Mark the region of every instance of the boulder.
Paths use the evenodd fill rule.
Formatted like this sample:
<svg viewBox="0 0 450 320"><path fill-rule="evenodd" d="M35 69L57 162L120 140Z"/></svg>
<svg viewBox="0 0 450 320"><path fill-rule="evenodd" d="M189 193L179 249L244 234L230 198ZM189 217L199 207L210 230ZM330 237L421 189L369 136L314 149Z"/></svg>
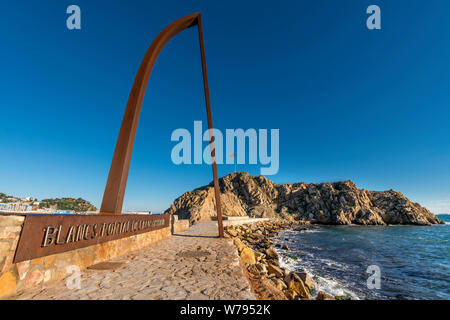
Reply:
<svg viewBox="0 0 450 320"><path fill-rule="evenodd" d="M282 278L284 274L282 269L281 269L277 266L271 263L268 266L268 272L269 274L273 274L278 278Z"/></svg>
<svg viewBox="0 0 450 320"><path fill-rule="evenodd" d="M287 299L291 300L295 300L298 296L296 292L293 290L289 289L284 291L285 295L287 298Z"/></svg>
<svg viewBox="0 0 450 320"><path fill-rule="evenodd" d="M238 232L236 230L229 228L225 231L232 237L236 237L238 234Z"/></svg>
<svg viewBox="0 0 450 320"><path fill-rule="evenodd" d="M237 238L233 238L234 245L235 245L238 250L239 254L245 247L245 246L240 239L236 237Z"/></svg>
<svg viewBox="0 0 450 320"><path fill-rule="evenodd" d="M266 273L268 272L267 267L266 265L261 263L258 263L255 265L261 273Z"/></svg>
<svg viewBox="0 0 450 320"><path fill-rule="evenodd" d="M272 259L271 258L270 263L277 266L280 266L279 260L277 259Z"/></svg>
<svg viewBox="0 0 450 320"><path fill-rule="evenodd" d="M265 254L262 253L258 251L255 251L255 256L258 262L259 261L260 261L266 257Z"/></svg>
<svg viewBox="0 0 450 320"><path fill-rule="evenodd" d="M316 299L317 300L336 300L333 296L329 295L326 293L322 291L319 291L317 296Z"/></svg>
<svg viewBox="0 0 450 320"><path fill-rule="evenodd" d="M277 279L272 279L272 280L276 286L278 290L284 290L288 289L288 288L285 282L280 279L276 278Z"/></svg>
<svg viewBox="0 0 450 320"><path fill-rule="evenodd" d="M270 258L274 259L278 259L278 255L274 248L272 247L271 247L267 249L266 250L265 252L267 257Z"/></svg>
<svg viewBox="0 0 450 320"><path fill-rule="evenodd" d="M295 291L302 299L306 300L310 300L310 296L308 290L304 285L302 281L297 281L293 279L288 282L288 289Z"/></svg>
<svg viewBox="0 0 450 320"><path fill-rule="evenodd" d="M247 247L244 247L241 252L240 254L241 262L245 264L246 263L250 264L254 264L256 263L256 259L253 250Z"/></svg>
<svg viewBox="0 0 450 320"><path fill-rule="evenodd" d="M260 270L255 266L257 265L251 264L247 264L247 268L248 272L252 273L251 274L259 276L260 274Z"/></svg>
<svg viewBox="0 0 450 320"><path fill-rule="evenodd" d="M303 282L302 281L298 274L295 272L290 271L286 270L286 272L284 276L284 281L285 279L286 283L290 282L291 280L299 282Z"/></svg>
<svg viewBox="0 0 450 320"><path fill-rule="evenodd" d="M263 240L265 237L265 236L259 233L252 233L248 236L253 239L259 241Z"/></svg>
<svg viewBox="0 0 450 320"><path fill-rule="evenodd" d="M299 273L297 273L297 274L303 282L306 287L310 290L312 290L316 287L316 283L313 280L307 273L303 272Z"/></svg>

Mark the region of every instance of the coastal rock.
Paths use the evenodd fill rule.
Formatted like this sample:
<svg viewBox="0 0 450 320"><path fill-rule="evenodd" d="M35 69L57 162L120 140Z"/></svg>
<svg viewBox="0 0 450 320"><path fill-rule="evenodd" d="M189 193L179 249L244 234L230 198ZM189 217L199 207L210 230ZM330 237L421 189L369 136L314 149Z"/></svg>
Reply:
<svg viewBox="0 0 450 320"><path fill-rule="evenodd" d="M279 260L274 258L275 259L270 259L270 263L274 265L279 267L280 265Z"/></svg>
<svg viewBox="0 0 450 320"><path fill-rule="evenodd" d="M316 300L337 300L334 297L322 291L319 291L317 295Z"/></svg>
<svg viewBox="0 0 450 320"><path fill-rule="evenodd" d="M291 279L288 283L288 289L290 289L296 292L301 298L306 300L310 300L310 297L308 289L305 286L302 281L298 281L295 279Z"/></svg>
<svg viewBox="0 0 450 320"><path fill-rule="evenodd" d="M283 278L284 274L282 270L277 266L271 263L268 266L268 272L269 274L273 274L278 278Z"/></svg>
<svg viewBox="0 0 450 320"><path fill-rule="evenodd" d="M313 280L307 273L303 272L297 274L304 284L309 290L313 290L315 288L316 284Z"/></svg>
<svg viewBox="0 0 450 320"><path fill-rule="evenodd" d="M248 272L249 272L254 275L260 275L260 271L259 270L256 266L257 265L251 264L250 263L247 267Z"/></svg>
<svg viewBox="0 0 450 320"><path fill-rule="evenodd" d="M271 248L266 249L266 255L268 258L277 259L278 259L278 255L274 248L270 247Z"/></svg>
<svg viewBox="0 0 450 320"><path fill-rule="evenodd" d="M278 289L280 290L284 290L288 289L288 288L285 282L280 279L273 279L273 281Z"/></svg>
<svg viewBox="0 0 450 320"><path fill-rule="evenodd" d="M284 281L288 284L288 288L293 290L303 299L310 299L309 290L310 288L304 282L299 274L295 272L289 272L285 277ZM313 281L310 277L310 276L305 273L303 273L303 278L307 279L310 285L312 284L316 285Z"/></svg>
<svg viewBox="0 0 450 320"><path fill-rule="evenodd" d="M231 237L236 237L238 234L236 230L229 228L228 227L227 232Z"/></svg>
<svg viewBox="0 0 450 320"><path fill-rule="evenodd" d="M259 261L260 261L266 257L266 255L258 251L255 252L255 256L258 262Z"/></svg>
<svg viewBox="0 0 450 320"><path fill-rule="evenodd" d="M266 274L268 272L267 267L266 265L261 263L258 263L255 265L257 269L258 269L260 273Z"/></svg>
<svg viewBox="0 0 450 320"><path fill-rule="evenodd" d="M291 289L287 289L289 290L285 290L284 292L286 296L289 300L294 300L298 297L297 293L293 290Z"/></svg>
<svg viewBox="0 0 450 320"><path fill-rule="evenodd" d="M242 251L245 247L245 246L240 239L236 237L237 238L233 238L234 245L235 245L238 250L239 253L243 252Z"/></svg>
<svg viewBox="0 0 450 320"><path fill-rule="evenodd" d="M371 191L360 189L350 180L337 182L323 183L306 183L276 184L262 176L254 177L244 172L239 172L227 175L219 180L221 192L222 211L225 216L271 217L278 216L285 219L295 219L305 224L309 223L339 225L355 224L370 225L403 224L428 225L442 223L435 215L417 203L412 202L399 192L393 190L383 191ZM165 213L178 215L180 219L189 219L191 224L203 221L211 221L216 215L213 183L186 193L177 199ZM252 233L246 229L245 233Z"/></svg>
<svg viewBox="0 0 450 320"><path fill-rule="evenodd" d="M295 272L289 271L291 272L287 272L284 277L284 281L287 283L292 282L290 281L302 282L302 281L298 274Z"/></svg>
<svg viewBox="0 0 450 320"><path fill-rule="evenodd" d="M244 247L241 252L240 255L240 256L242 263L254 264L256 263L256 259L253 250L247 247Z"/></svg>
<svg viewBox="0 0 450 320"><path fill-rule="evenodd" d="M231 228L237 231L238 236L232 239L241 254L247 247L252 250L257 262L256 264L242 263L246 269L248 277L257 296L263 299L274 299L278 300L291 299L300 299L297 291L301 293L303 299L308 299L309 295L308 290L299 275L285 268L281 268L277 253L270 244L269 237L277 235L276 233L287 228L291 228L296 225L296 222L290 219L275 219L268 221L262 221L235 226ZM253 234L262 235L266 236L261 239L254 239ZM291 283L291 288L287 288L289 279L300 284ZM226 227L227 230L231 227Z"/></svg>
<svg viewBox="0 0 450 320"><path fill-rule="evenodd" d="M249 276L249 280L252 286L253 291L259 300L286 300L287 298L284 292L276 287L275 283L269 279L265 277L257 276L250 274Z"/></svg>

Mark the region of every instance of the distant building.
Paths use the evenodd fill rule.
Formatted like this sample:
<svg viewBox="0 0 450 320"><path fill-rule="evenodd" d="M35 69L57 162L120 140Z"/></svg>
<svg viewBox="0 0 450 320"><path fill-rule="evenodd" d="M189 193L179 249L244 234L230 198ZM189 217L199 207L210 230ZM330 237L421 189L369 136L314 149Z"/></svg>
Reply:
<svg viewBox="0 0 450 320"><path fill-rule="evenodd" d="M38 210L39 208L40 202L38 201L36 201L32 203L32 210Z"/></svg>
<svg viewBox="0 0 450 320"><path fill-rule="evenodd" d="M0 209L1 211L12 212L20 212L31 211L33 206L24 204L18 203L1 203L0 205Z"/></svg>

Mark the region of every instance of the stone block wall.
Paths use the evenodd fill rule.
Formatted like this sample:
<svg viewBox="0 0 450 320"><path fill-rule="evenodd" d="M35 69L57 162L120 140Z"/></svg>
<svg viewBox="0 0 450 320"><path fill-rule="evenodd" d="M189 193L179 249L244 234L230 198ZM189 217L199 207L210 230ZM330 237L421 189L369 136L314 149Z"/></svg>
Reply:
<svg viewBox="0 0 450 320"><path fill-rule="evenodd" d="M183 219L179 220L177 215L172 215L172 219L171 223L172 227L172 234L174 234L182 232L188 229L189 229L190 226L189 219Z"/></svg>
<svg viewBox="0 0 450 320"><path fill-rule="evenodd" d="M131 252L145 247L152 243L163 239L170 236L171 232L171 226L157 230L94 245L87 247L34 259L17 263L12 263L25 217L21 216L6 215L0 217L0 299L19 292L28 288L42 285L48 282L64 278L72 274L71 266L78 266L81 270L94 264L110 260ZM179 224L171 224L176 226L176 229L181 228Z"/></svg>
<svg viewBox="0 0 450 320"><path fill-rule="evenodd" d="M16 277L17 273L12 272L14 254L17 246L23 222L25 218L24 216L0 216L0 297L13 293L14 293L17 287L16 282Z"/></svg>

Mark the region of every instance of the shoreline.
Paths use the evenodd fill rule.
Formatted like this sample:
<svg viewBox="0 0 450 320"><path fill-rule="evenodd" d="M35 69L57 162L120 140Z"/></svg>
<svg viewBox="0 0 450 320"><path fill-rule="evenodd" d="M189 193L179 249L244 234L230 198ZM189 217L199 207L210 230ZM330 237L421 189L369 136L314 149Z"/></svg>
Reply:
<svg viewBox="0 0 450 320"><path fill-rule="evenodd" d="M282 231L280 233L274 240L276 249L279 254L281 266L290 270L295 270L308 273L316 284L315 293L317 293L321 291L335 298L335 300L361 300L362 298L355 292L354 288L343 285L340 280L334 277L326 277L320 273L320 269L313 269L309 266L305 266L302 262L299 266L298 261L306 260L303 256L296 253L296 247L298 243L296 239L296 234L305 232L308 233L322 232L319 230L325 226L312 225L309 229L299 231L289 228ZM282 248L286 246L292 246L294 247Z"/></svg>
<svg viewBox="0 0 450 320"><path fill-rule="evenodd" d="M448 247L448 216L438 216L440 220L447 219L445 224L424 226L418 225L390 225L377 227L353 225L351 229L341 226L311 225L311 229L297 232L294 227L283 229L278 235L271 239L279 255L280 266L299 272L307 272L317 284L316 292L323 291L339 300L345 299L358 300L392 300L443 299L449 293L442 289L448 282L440 276L439 267L448 264L448 258L443 253ZM382 266L383 278L383 284L376 291L366 285L368 272L366 268L373 264ZM414 247L424 248L421 255L414 251ZM282 245L288 245L291 249L283 249ZM368 240L361 243L357 240L362 238ZM389 257L396 257L395 261L390 261ZM355 248L350 252L346 253L348 248ZM412 260L414 265L408 264ZM417 276L418 269L421 274Z"/></svg>
<svg viewBox="0 0 450 320"><path fill-rule="evenodd" d="M238 252L242 268L252 286L253 291L259 300L336 300L336 298L322 291L316 291L316 284L309 273L303 272L296 272L280 265L280 257L276 250L277 247L289 250L288 246L279 244L272 241L274 237L278 236L281 232L290 229L297 231L307 230L313 228L310 224L300 221L295 221L280 219L272 219L268 221L246 224L230 226L225 227L225 231L232 240Z"/></svg>

